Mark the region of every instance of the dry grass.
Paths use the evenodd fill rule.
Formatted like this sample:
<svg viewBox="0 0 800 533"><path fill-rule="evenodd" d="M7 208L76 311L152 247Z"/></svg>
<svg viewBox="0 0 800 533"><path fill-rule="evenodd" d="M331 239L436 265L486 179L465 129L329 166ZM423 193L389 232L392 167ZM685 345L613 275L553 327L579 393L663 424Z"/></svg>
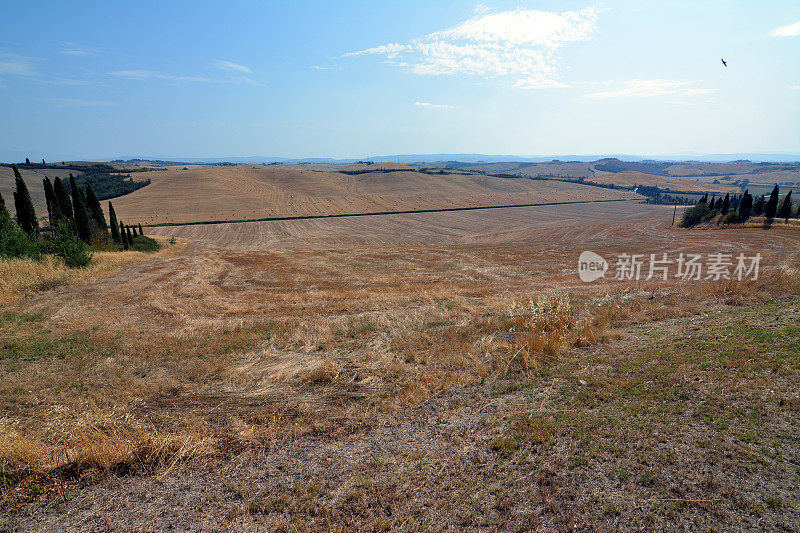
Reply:
<svg viewBox="0 0 800 533"><path fill-rule="evenodd" d="M577 321L568 296L563 295L543 296L514 301L509 312L509 322L508 333L511 339L511 347L513 354L509 362L509 366L513 363L517 363L525 370L537 367L541 364L552 360L566 343L568 338L577 328Z"/></svg>
<svg viewBox="0 0 800 533"><path fill-rule="evenodd" d="M95 252L89 265L82 269L67 268L61 260L52 256L46 256L39 262L28 259L0 259L0 305L11 303L32 295L71 283L82 282L103 277L126 265L159 257L169 257L178 255L187 243L168 244L166 238L157 238L164 247L155 254L135 251L113 252Z"/></svg>
<svg viewBox="0 0 800 533"><path fill-rule="evenodd" d="M542 235L523 244L271 250L224 250L192 246L177 256L131 265L124 274L93 279L74 291L59 290L15 303L0 314L0 447L4 471L23 486L33 475L59 477L64 470L77 471L164 469L184 457L235 454L244 447L269 448L311 435L329 439L390 421L405 409L467 384L527 377L561 360L567 349L588 347L620 336L620 330L629 326L792 294L799 280L785 253L787 242L796 242L796 235L783 231L767 232L769 239L753 240L753 230L694 232L667 229L671 212L653 222L649 206L644 216L612 210L605 222L594 216L542 229ZM741 284L656 282L632 285L607 280L584 286L574 275L575 258L564 252L597 240L599 234L605 239L601 254L644 244L644 250L734 248L764 251L766 267L760 280Z"/></svg>

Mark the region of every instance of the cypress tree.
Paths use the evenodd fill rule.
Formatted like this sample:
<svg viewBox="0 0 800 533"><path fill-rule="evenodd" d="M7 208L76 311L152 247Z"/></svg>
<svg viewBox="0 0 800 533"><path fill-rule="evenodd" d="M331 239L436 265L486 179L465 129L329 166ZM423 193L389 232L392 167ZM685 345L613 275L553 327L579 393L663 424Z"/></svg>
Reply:
<svg viewBox="0 0 800 533"><path fill-rule="evenodd" d="M139 235L144 235L143 232L142 226L140 222L138 225L139 231Z"/></svg>
<svg viewBox="0 0 800 533"><path fill-rule="evenodd" d="M59 222L63 217L51 181L45 176L43 183L48 212L49 225L55 228L57 227Z"/></svg>
<svg viewBox="0 0 800 533"><path fill-rule="evenodd" d="M126 234L124 225L121 221L119 224L119 230L124 250L128 250L129 249L129 245Z"/></svg>
<svg viewBox="0 0 800 533"><path fill-rule="evenodd" d="M11 217L6 207L4 198L3 197L1 193L0 196L0 218L5 217L3 216L7 216Z"/></svg>
<svg viewBox="0 0 800 533"><path fill-rule="evenodd" d="M742 197L739 208L739 216L742 222L744 222L749 219L752 213L752 209L753 205L752 195L749 194L749 190L746 190Z"/></svg>
<svg viewBox="0 0 800 533"><path fill-rule="evenodd" d="M787 222L791 215L791 209L792 205L791 198L792 191L790 190L786 196L777 214L778 218L784 218Z"/></svg>
<svg viewBox="0 0 800 533"><path fill-rule="evenodd" d="M31 163L30 164L30 159L26 157L25 163L26 165L30 165Z"/></svg>
<svg viewBox="0 0 800 533"><path fill-rule="evenodd" d="M709 202L708 201L708 193L706 193L698 202L698 204L705 203Z"/></svg>
<svg viewBox="0 0 800 533"><path fill-rule="evenodd" d="M101 205L94 192L90 184L86 184L86 203L90 218L97 226L98 228L102 229L103 233L106 233L108 229Z"/></svg>
<svg viewBox="0 0 800 533"><path fill-rule="evenodd" d="M730 209L730 195L731 194L727 193L722 202L721 211L721 215L726 215Z"/></svg>
<svg viewBox="0 0 800 533"><path fill-rule="evenodd" d="M753 204L752 213L753 216L760 216L764 214L765 200L763 195L754 200Z"/></svg>
<svg viewBox="0 0 800 533"><path fill-rule="evenodd" d="M121 240L119 228L119 224L112 204L113 203L109 202L109 222L113 241L118 244L121 244Z"/></svg>
<svg viewBox="0 0 800 533"><path fill-rule="evenodd" d="M74 223L73 206L68 193L60 177L56 177L54 183L54 193L61 212L67 220Z"/></svg>
<svg viewBox="0 0 800 533"><path fill-rule="evenodd" d="M132 229L133 227L132 232L133 237L136 237L137 235L137 226L133 224Z"/></svg>
<svg viewBox="0 0 800 533"><path fill-rule="evenodd" d="M73 209L75 224L78 235L83 242L89 243L90 239L90 232L89 219L85 203L81 192L76 183L74 177L70 176L70 184L72 192Z"/></svg>
<svg viewBox="0 0 800 533"><path fill-rule="evenodd" d="M126 230L128 246L131 247L133 244L133 240L131 232L131 228L130 226L126 226Z"/></svg>
<svg viewBox="0 0 800 533"><path fill-rule="evenodd" d="M779 188L777 184L776 184L770 196L769 200L766 205L765 211L765 215L767 219L774 219L777 211L779 198Z"/></svg>
<svg viewBox="0 0 800 533"><path fill-rule="evenodd" d="M31 235L37 232L39 228L38 220L35 211L28 189L15 164L11 166L14 173L16 186L16 190L14 194L15 207L17 215L17 220L20 226L27 234Z"/></svg>

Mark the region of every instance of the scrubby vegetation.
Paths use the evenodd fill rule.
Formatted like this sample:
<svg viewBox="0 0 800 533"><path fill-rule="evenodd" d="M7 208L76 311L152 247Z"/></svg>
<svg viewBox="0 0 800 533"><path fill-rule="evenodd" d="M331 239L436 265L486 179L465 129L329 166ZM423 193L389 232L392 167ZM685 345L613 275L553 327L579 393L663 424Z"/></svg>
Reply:
<svg viewBox="0 0 800 533"><path fill-rule="evenodd" d="M40 262L47 256L56 258L69 268L84 268L90 264L94 250L114 251L120 249L151 252L159 250L158 242L144 235L140 224L135 238L128 229L124 243L113 225L110 233L99 199L91 183L87 182L83 190L78 184L78 180L70 174L69 188L57 177L53 184L46 176L43 180L47 209L47 226L41 227L29 191L16 166L12 165L16 183L14 198L16 217L12 217L0 194L0 260L29 260ZM110 202L109 209L112 216L112 223L116 224L116 217Z"/></svg>
<svg viewBox="0 0 800 533"><path fill-rule="evenodd" d="M76 164L66 164L26 163L19 168L41 171L52 170L64 170L73 171L75 175L75 181L80 188L85 190L87 186L91 185L98 199L105 200L121 196L135 191L150 184L150 180L132 180L131 173L150 171L150 168L141 168L120 170L110 165L100 163L88 165ZM69 183L66 187L69 193L72 187ZM4 164L3 166L17 166Z"/></svg>

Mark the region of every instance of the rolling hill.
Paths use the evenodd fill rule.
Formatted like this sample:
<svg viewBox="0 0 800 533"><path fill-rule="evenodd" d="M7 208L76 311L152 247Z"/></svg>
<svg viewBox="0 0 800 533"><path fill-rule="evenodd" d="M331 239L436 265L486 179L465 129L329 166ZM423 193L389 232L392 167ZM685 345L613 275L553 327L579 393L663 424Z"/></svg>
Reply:
<svg viewBox="0 0 800 533"><path fill-rule="evenodd" d="M271 217L321 215L385 211L395 211L585 200L637 198L632 192L609 190L581 184L534 180L523 178L502 178L458 171L445 173L417 171L396 166L387 170L352 174L287 165L238 165L213 167L170 167L165 171L147 172L137 175L137 179L151 179L151 185L113 201L120 220L133 223L151 224L177 222L218 221ZM363 170L362 166L348 167L353 171Z"/></svg>

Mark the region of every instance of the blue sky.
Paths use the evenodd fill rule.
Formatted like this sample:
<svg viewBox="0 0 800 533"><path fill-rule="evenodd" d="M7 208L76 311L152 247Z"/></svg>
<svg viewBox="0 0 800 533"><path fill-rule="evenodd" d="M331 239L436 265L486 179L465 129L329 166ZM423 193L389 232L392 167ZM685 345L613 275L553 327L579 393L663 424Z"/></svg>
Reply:
<svg viewBox="0 0 800 533"><path fill-rule="evenodd" d="M647 155L681 153L800 152L800 2L691 1L507 2L418 1L242 2L79 2L2 0L3 30L0 34L0 160L27 153L33 158L105 158L125 156L213 157L239 156L352 157L406 153L473 153L533 155L623 153Z"/></svg>

